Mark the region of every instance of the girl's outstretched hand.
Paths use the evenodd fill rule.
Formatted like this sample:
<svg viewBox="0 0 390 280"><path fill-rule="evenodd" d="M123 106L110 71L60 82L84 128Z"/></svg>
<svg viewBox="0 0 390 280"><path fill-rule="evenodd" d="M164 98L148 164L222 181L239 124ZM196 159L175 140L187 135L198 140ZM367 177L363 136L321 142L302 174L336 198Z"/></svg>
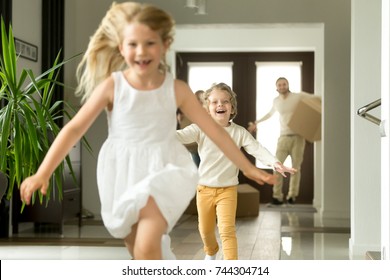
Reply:
<svg viewBox="0 0 390 280"><path fill-rule="evenodd" d="M20 187L20 195L22 202L26 203L28 206L30 203L32 195L36 190L40 189L41 193L45 196L48 188L49 182L41 177L35 174L35 175L29 177L25 179L22 183Z"/></svg>
<svg viewBox="0 0 390 280"><path fill-rule="evenodd" d="M277 163L273 165L275 166L274 167L275 171L279 172L283 177L286 177L286 175L285 173L295 174L296 170L297 171L296 169L284 166L282 163L278 162Z"/></svg>
<svg viewBox="0 0 390 280"><path fill-rule="evenodd" d="M272 185L274 184L276 180L276 176L265 171L261 169L254 166L247 171L242 173L245 175L245 176L252 180L256 181L258 184L263 185L266 183Z"/></svg>

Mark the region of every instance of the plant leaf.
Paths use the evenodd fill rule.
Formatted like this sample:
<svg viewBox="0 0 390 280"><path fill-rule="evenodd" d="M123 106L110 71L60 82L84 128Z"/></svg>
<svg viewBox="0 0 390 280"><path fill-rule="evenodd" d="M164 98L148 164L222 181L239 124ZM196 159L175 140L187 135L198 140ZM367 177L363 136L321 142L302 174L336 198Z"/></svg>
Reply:
<svg viewBox="0 0 390 280"><path fill-rule="evenodd" d="M64 100L56 100L55 92L58 87L66 87L63 83L58 80L61 67L80 54L76 55L67 60L60 61L60 51L57 55L52 67L43 73L36 76L31 69L22 69L19 78L16 70L18 54L16 54L13 33L11 25L7 36L6 28L3 19L1 18L2 55L0 57L0 95L2 107L0 111L0 170L9 176L9 184L7 194L9 200L12 196L14 185L19 185L25 178L35 173L49 149L53 139L58 135L60 129L56 121L60 120L65 116L71 119L75 112ZM45 199L46 205L51 197L62 199L62 188L64 164L68 164L73 178L75 174L68 156L54 171L49 183L49 187ZM43 203L44 197L38 190L32 197L32 204L38 197L39 203ZM83 143L88 143L83 136ZM25 205L20 208L24 209Z"/></svg>

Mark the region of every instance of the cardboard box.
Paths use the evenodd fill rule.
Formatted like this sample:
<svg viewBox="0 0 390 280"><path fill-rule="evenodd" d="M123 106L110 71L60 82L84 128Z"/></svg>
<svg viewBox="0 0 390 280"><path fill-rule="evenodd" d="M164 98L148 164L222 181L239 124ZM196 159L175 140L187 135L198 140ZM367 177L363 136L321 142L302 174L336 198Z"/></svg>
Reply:
<svg viewBox="0 0 390 280"><path fill-rule="evenodd" d="M238 194L237 195L237 206L236 217L243 217L258 216L259 214L260 197L260 193L257 189L253 187L248 184L239 184L237 190ZM190 204L184 213L191 215L197 215L196 196Z"/></svg>
<svg viewBox="0 0 390 280"><path fill-rule="evenodd" d="M197 214L196 197L196 195L191 201L189 205L185 211L184 210L184 214L193 215L197 215Z"/></svg>
<svg viewBox="0 0 390 280"><path fill-rule="evenodd" d="M239 184L238 187L237 208L236 217L250 217L257 216L259 215L260 197L260 193L257 189L253 187L248 184Z"/></svg>
<svg viewBox="0 0 390 280"><path fill-rule="evenodd" d="M317 98L303 98L297 105L293 114L288 124L289 127L298 134L305 138L307 141L312 142L321 140L321 99Z"/></svg>

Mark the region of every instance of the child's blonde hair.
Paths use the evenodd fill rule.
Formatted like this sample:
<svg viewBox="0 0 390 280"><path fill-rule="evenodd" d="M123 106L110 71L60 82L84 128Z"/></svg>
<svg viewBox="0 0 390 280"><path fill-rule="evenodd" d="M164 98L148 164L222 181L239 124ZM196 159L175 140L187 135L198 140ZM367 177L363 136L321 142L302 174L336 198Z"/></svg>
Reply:
<svg viewBox="0 0 390 280"><path fill-rule="evenodd" d="M123 30L126 25L130 23L135 22L147 25L151 29L159 33L163 42L168 42L170 45L173 41L173 30L175 23L172 17L164 11L152 5L129 2L118 4L114 2L106 14L95 33L91 38L86 52L77 68L76 74L79 83L76 91L76 95L82 95L82 102L88 99L95 87L102 81L110 76L112 72L119 71L126 68L125 62L119 51L119 46L122 42L123 38ZM167 71L165 57L160 64L160 70Z"/></svg>
<svg viewBox="0 0 390 280"><path fill-rule="evenodd" d="M205 103L204 105L208 112L209 110L209 97L211 94L213 90L222 90L226 92L230 97L230 102L232 106L232 111L229 120L233 120L237 115L238 111L237 106L237 96L235 92L228 85L224 83L219 83L217 84L213 84L209 89L205 91L203 98L203 99Z"/></svg>
<svg viewBox="0 0 390 280"><path fill-rule="evenodd" d="M203 107L205 102L204 98L204 95L205 91L203 90L198 90L194 93L197 99L200 103Z"/></svg>

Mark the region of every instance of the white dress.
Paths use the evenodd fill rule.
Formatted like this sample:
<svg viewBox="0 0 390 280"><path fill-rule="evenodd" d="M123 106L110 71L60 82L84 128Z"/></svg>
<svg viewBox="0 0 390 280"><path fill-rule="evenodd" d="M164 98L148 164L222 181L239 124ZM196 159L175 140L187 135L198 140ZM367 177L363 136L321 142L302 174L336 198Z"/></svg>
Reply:
<svg viewBox="0 0 390 280"><path fill-rule="evenodd" d="M137 222L140 210L145 206L149 196L153 197L168 224L169 233L195 195L198 178L197 169L186 149L176 138L176 103L174 91L174 80L171 74L167 73L163 83L158 89L147 91L141 91L133 88L127 81L122 72L116 72L112 74L115 82L114 105L112 111L107 111L108 125L108 136L99 153L97 171L97 180L101 205L101 212L103 221L110 234L117 238L125 238L131 231L131 226Z"/></svg>

